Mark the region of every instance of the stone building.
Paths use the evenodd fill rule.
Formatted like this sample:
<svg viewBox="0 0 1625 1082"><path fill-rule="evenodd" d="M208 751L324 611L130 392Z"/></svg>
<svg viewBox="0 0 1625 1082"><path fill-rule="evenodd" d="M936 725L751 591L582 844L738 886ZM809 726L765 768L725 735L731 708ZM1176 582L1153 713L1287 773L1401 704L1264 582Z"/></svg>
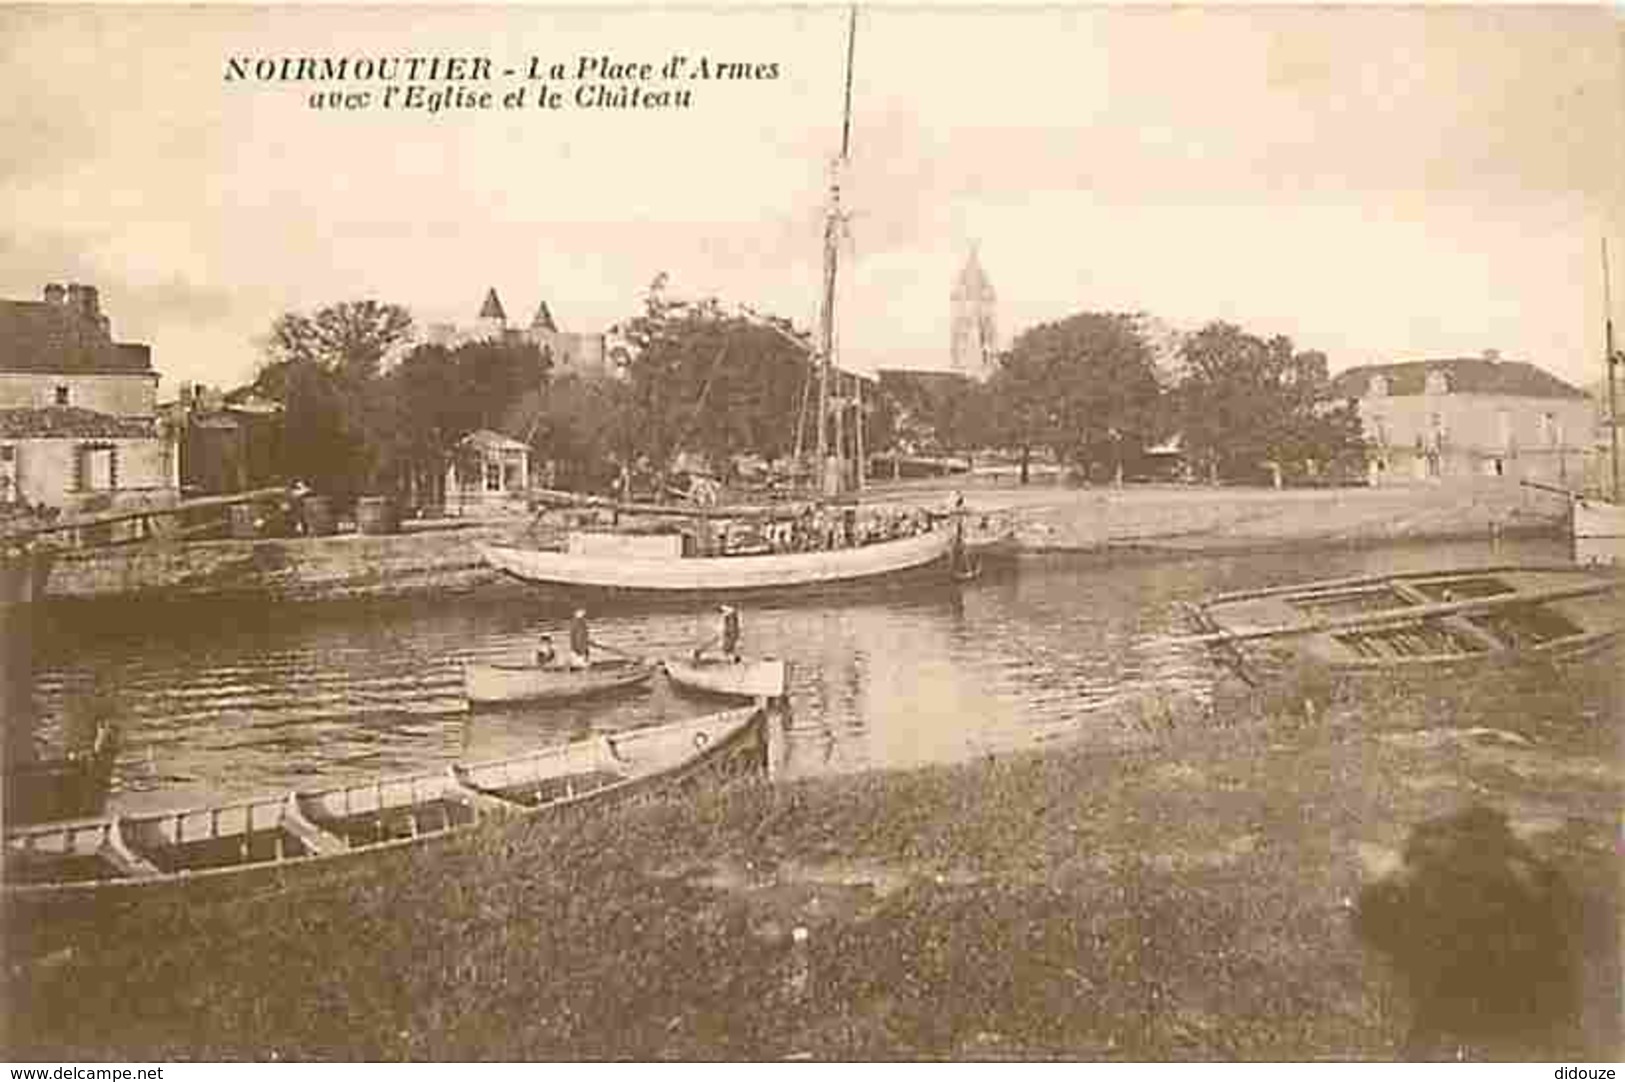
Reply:
<svg viewBox="0 0 1625 1082"><path fill-rule="evenodd" d="M996 326L996 294L979 261L977 250L973 247L953 286L950 297L950 370L956 374L980 381L987 379L992 373L998 348Z"/></svg>
<svg viewBox="0 0 1625 1082"><path fill-rule="evenodd" d="M540 302L530 324L525 327L511 326L503 305L494 288L490 288L474 323L468 326L430 324L426 336L428 343L451 349L471 343L508 340L533 344L551 355L553 376L572 374L591 379L618 375L618 367L609 360L605 335L560 331L545 301Z"/></svg>
<svg viewBox="0 0 1625 1082"><path fill-rule="evenodd" d="M152 368L150 346L114 341L108 317L100 311L98 291L93 286L49 284L40 301L0 300L0 503L26 502L76 512L170 505L178 496L178 463L173 440L162 433L157 420L156 393L160 375Z"/></svg>
<svg viewBox="0 0 1625 1082"><path fill-rule="evenodd" d="M1356 401L1368 447L1368 468L1372 484L1433 480L1461 476L1497 476L1567 487L1580 486L1588 450L1594 442L1595 407L1586 393L1530 363L1504 360L1492 349L1479 358L1453 358L1358 366L1336 375L1331 386L1334 397Z"/></svg>

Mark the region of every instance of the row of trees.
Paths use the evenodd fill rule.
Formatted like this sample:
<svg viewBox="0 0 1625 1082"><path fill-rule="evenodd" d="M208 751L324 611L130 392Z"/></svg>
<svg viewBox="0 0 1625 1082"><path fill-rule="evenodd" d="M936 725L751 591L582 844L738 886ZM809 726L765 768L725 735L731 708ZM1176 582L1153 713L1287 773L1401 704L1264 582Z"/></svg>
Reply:
<svg viewBox="0 0 1625 1082"><path fill-rule="evenodd" d="M1019 451L1024 466L1039 447L1087 477L1120 477L1146 469L1146 450L1177 437L1183 463L1200 479L1254 481L1270 474L1272 463L1288 476L1313 468L1350 477L1362 471L1364 450L1358 413L1352 403L1332 400L1326 356L1318 352L1299 352L1288 337L1259 338L1225 322L1212 323L1168 349L1154 342L1144 316L1113 313L1082 313L1026 330L1014 342L985 386L963 381L944 383L912 404L911 419L923 418L939 450L954 452L995 446Z"/></svg>
<svg viewBox="0 0 1625 1082"><path fill-rule="evenodd" d="M365 492L399 492L434 484L467 432L491 427L522 439L572 487L596 488L633 463L661 471L683 450L722 464L746 453L772 461L817 442L808 398L811 350L806 338L785 320L732 314L715 301L670 301L656 280L639 314L613 330L625 350L625 379L599 381L556 375L550 351L516 335L458 345L410 345L413 319L401 306L364 301L332 305L311 315L287 314L273 324L255 390L284 404L287 473L341 499ZM1203 480L1257 480L1272 462L1290 474L1309 462L1348 473L1364 461L1359 420L1352 404L1331 402L1325 356L1297 351L1287 337L1263 339L1218 322L1182 339L1176 350L1158 349L1140 315L1082 313L1023 331L986 385L948 378L888 384L867 405L865 447L880 452L904 442L950 452L997 447L1019 451L1024 465L1039 448L1088 477L1121 477L1141 469L1147 449L1178 435L1186 464Z"/></svg>

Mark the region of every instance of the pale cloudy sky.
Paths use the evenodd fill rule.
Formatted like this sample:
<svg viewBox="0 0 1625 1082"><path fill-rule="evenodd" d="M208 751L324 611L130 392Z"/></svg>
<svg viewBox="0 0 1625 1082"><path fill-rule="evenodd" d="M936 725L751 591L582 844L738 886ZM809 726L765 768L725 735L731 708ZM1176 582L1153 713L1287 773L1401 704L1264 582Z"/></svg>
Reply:
<svg viewBox="0 0 1625 1082"><path fill-rule="evenodd" d="M404 303L422 323L471 320L489 285L521 323L544 297L565 329L597 331L636 312L643 287L664 270L677 294L715 294L812 324L817 304L823 188L838 144L847 11L842 7L126 7L0 7L0 297L35 298L46 280L96 283L119 339L150 342L165 378L231 385L251 376L257 338L280 312L365 296ZM948 288L973 241L999 293L1002 335L1080 310L1146 310L1181 328L1220 317L1327 352L1334 365L1498 350L1588 384L1602 373L1601 238L1613 249L1615 322L1625 325L1625 16L1610 7L1000 7L863 8L858 23L840 323L842 362L859 368L945 365ZM658 64L673 55L778 64L776 81L694 83L688 111L322 112L306 107L310 85L226 83L226 57L411 55L490 56L497 94L520 83L500 71L588 54Z"/></svg>

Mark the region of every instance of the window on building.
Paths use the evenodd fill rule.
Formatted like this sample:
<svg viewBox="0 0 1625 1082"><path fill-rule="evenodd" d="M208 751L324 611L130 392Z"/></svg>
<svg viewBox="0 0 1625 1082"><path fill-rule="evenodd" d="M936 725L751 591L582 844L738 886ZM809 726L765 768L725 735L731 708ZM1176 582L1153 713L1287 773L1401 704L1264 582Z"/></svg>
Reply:
<svg viewBox="0 0 1625 1082"><path fill-rule="evenodd" d="M1547 446L1554 446L1560 442L1561 432L1555 414L1549 412L1541 413L1540 422L1541 442Z"/></svg>
<svg viewBox="0 0 1625 1082"><path fill-rule="evenodd" d="M54 389L54 404L57 406L68 406L70 403L70 387L66 384L57 384Z"/></svg>
<svg viewBox="0 0 1625 1082"><path fill-rule="evenodd" d="M502 468L499 462L486 462L484 471L485 479L484 486L486 492L502 492Z"/></svg>
<svg viewBox="0 0 1625 1082"><path fill-rule="evenodd" d="M118 489L118 466L116 446L111 444L83 444L75 457L75 469L74 486L77 491L99 492Z"/></svg>

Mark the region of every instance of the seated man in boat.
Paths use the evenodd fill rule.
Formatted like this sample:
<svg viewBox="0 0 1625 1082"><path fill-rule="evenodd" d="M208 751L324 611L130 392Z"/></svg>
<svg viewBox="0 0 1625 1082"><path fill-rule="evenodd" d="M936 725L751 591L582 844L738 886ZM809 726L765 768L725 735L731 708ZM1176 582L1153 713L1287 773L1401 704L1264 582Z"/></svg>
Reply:
<svg viewBox="0 0 1625 1082"><path fill-rule="evenodd" d="M569 645L569 652L566 659L567 666L572 669L585 669L590 667L590 639L585 610L576 609L570 622Z"/></svg>
<svg viewBox="0 0 1625 1082"><path fill-rule="evenodd" d="M537 667L545 668L555 666L558 660L550 635L543 635L540 640L535 659Z"/></svg>

